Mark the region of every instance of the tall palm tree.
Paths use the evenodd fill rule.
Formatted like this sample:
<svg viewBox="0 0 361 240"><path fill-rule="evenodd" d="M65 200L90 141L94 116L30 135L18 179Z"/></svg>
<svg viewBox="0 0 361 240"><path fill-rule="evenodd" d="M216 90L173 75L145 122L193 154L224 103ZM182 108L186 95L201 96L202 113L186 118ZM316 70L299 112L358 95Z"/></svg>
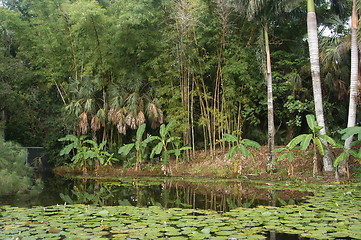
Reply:
<svg viewBox="0 0 361 240"><path fill-rule="evenodd" d="M318 125L324 127L320 131L321 134L326 134L325 122L324 118L322 98L321 83L320 75L319 52L318 40L317 23L315 8L314 0L307 0L307 23L308 39L310 59L313 90L315 109L316 120ZM327 154L323 157L323 167L324 171L333 171L332 159L331 154L329 150L327 150Z"/></svg>
<svg viewBox="0 0 361 240"><path fill-rule="evenodd" d="M350 96L349 103L348 120L347 127L351 127L355 126L356 122L357 101L358 93L358 77L359 71L358 67L359 63L358 50L357 31L358 25L358 16L356 4L357 0L353 0L352 14L351 23L351 63L350 86ZM350 144L352 140L353 136L351 136L345 141L344 148L346 149L350 149ZM347 171L347 163L346 161L340 164L342 167L346 167Z"/></svg>
<svg viewBox="0 0 361 240"><path fill-rule="evenodd" d="M292 0L294 1L286 0L249 0L242 3L247 6L246 11L250 19L257 22L257 24L261 25L263 41L262 44L265 51L265 63L264 71L265 79L267 84L267 88L268 130L268 149L267 168L271 170L274 157L273 148L274 150L274 138L275 134L274 119L273 96L272 77L272 70L271 55L269 39L269 26L272 18L283 12L287 10L291 10L299 0Z"/></svg>

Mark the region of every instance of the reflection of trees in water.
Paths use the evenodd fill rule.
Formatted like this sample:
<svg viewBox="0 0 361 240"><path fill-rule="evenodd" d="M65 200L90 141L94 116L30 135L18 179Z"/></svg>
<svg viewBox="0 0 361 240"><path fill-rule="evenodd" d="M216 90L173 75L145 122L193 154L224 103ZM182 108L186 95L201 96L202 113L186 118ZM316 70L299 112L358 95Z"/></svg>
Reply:
<svg viewBox="0 0 361 240"><path fill-rule="evenodd" d="M104 182L97 180L80 180L75 182L71 190L64 194L61 193L62 199L68 203L80 203L102 205L130 205L142 207L147 206L160 206L166 208L182 208L205 209L213 210L223 212L239 207L253 207L259 205L269 205L273 206L282 205L295 202L289 197L294 197L301 199L308 194L294 191L289 192L257 188L246 183L240 182L234 182L212 183L202 182L198 183L187 181L164 180L162 183L145 183L144 181L138 180L123 182ZM288 198L283 200L286 196Z"/></svg>

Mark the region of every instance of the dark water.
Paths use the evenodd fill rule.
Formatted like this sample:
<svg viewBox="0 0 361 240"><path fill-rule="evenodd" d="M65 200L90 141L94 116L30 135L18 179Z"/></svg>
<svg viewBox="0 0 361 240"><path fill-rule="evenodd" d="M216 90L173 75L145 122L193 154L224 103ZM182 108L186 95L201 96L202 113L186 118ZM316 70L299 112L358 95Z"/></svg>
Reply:
<svg viewBox="0 0 361 240"><path fill-rule="evenodd" d="M291 204L299 204L311 193L291 190L272 190L257 187L249 182L203 179L141 178L123 178L112 181L84 179L68 179L48 173L41 176L42 184L35 186L33 190L25 193L12 196L0 197L0 205L3 204L22 207L41 206L45 206L57 204L69 204L76 203L117 206L117 205L148 206L160 206L166 208L187 208L212 210L223 212L239 207L255 207L259 205L281 206Z"/></svg>

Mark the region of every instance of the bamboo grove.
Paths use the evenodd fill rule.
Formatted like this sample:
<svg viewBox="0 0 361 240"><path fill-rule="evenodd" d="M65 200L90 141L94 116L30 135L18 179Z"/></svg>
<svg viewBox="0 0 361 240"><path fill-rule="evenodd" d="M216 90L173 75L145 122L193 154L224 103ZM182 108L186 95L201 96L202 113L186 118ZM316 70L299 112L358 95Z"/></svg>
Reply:
<svg viewBox="0 0 361 240"><path fill-rule="evenodd" d="M183 139L183 144L192 147L191 155L198 149L209 150L212 156L216 149L228 147L221 139L224 134L253 139L263 144L267 143L267 86L268 60L272 61L273 93L275 137L276 144L283 144L307 127L300 119L314 112L311 75L307 42L306 1L267 1L263 6L261 1L199 0L42 0L3 0L0 8L1 50L0 78L1 120L6 121L5 136L26 145L45 145L52 149L60 148L54 140L71 133L79 135L87 134L98 143L107 140L108 148L113 151L133 138L139 126L146 122L148 134L154 134L161 124L175 120L175 134ZM331 1L315 1L320 29L332 29L332 34L320 35L321 69L325 117L330 132L343 128L347 116L350 67L350 31L346 23L351 15L352 1ZM267 58L267 47L271 54ZM266 37L270 46L265 45Z"/></svg>

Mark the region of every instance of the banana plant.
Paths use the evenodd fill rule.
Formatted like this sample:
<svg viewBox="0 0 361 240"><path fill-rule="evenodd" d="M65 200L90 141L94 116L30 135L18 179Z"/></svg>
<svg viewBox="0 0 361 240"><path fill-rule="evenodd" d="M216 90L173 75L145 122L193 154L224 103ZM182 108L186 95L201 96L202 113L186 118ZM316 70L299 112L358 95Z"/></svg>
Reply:
<svg viewBox="0 0 361 240"><path fill-rule="evenodd" d="M325 153L325 149L323 141L330 144L330 145L335 146L336 144L335 140L329 136L325 134L320 134L320 131L323 127L317 125L314 115L310 114L306 116L308 126L312 133L298 135L289 142L286 147L292 152L295 150L299 149L303 151L306 151L312 143L313 147L313 176L317 175L319 171L317 161L317 152L324 157Z"/></svg>
<svg viewBox="0 0 361 240"><path fill-rule="evenodd" d="M60 152L61 156L65 155L66 156L70 155L70 152L74 150L75 153L71 160L75 166L81 166L83 174L87 174L88 170L88 166L96 165L95 170L97 175L101 164L103 166L110 165L114 162L118 161L118 159L112 156L115 154L111 154L105 150L106 141L104 141L98 145L95 141L87 139L87 135L83 135L79 137L70 134L58 140L59 141L70 141L71 143L65 146Z"/></svg>
<svg viewBox="0 0 361 240"><path fill-rule="evenodd" d="M169 150L169 154L174 154L176 158L175 161L176 159L176 169L178 169L178 164L180 156L182 151L190 150L193 149L189 146L181 146L181 144L179 140L179 138L177 138L175 142L174 140L174 144L173 149Z"/></svg>
<svg viewBox="0 0 361 240"><path fill-rule="evenodd" d="M233 144L226 156L227 160L231 159L236 153L240 153L243 157L247 158L250 157L254 162L254 154L248 149L251 148L259 150L260 146L261 145L257 142L252 140L246 139L240 139L236 136L231 134L224 134L222 139L220 139L220 141L229 142ZM233 172L235 173L239 172L240 165L240 162L238 158L234 158L233 163Z"/></svg>
<svg viewBox="0 0 361 240"><path fill-rule="evenodd" d="M77 166L81 167L83 174L87 174L87 170L88 166L92 165L92 163L89 159L88 155L86 154L88 150L88 148L85 144L84 142L87 136L83 135L79 137L75 136L76 135L69 134L62 138L58 139L58 141L66 141L71 142L63 148L60 152L60 156L69 156L72 151L74 151L74 155L72 156L71 160L75 166Z"/></svg>
<svg viewBox="0 0 361 240"><path fill-rule="evenodd" d="M136 133L136 139L134 143L125 144L119 148L118 153L124 156L127 156L133 148L135 149L136 153L136 164L135 169L138 173L140 170L140 166L145 157L145 152L146 148L150 142L156 140L156 136L149 136L145 139L143 141L143 136L146 128L146 124L144 123L139 126L139 127Z"/></svg>
<svg viewBox="0 0 361 240"><path fill-rule="evenodd" d="M288 175L294 176L294 168L293 164L295 157L295 155L297 155L303 158L307 157L306 156L295 150L299 150L300 149L296 147L291 150L288 145L287 147L281 147L273 150L273 152L282 154L279 157L278 155L277 161L282 161L285 159L289 160L288 161Z"/></svg>
<svg viewBox="0 0 361 240"><path fill-rule="evenodd" d="M343 147L345 146L341 144L337 146L342 149L344 149L343 150L340 155L337 156L333 164L336 170L336 179L338 179L338 168L341 162L345 161L349 158L350 154L352 156L360 162L361 162L361 147L358 148L360 149L347 149ZM359 126L355 126L353 127L349 127L338 132L342 135L341 139L345 141L350 137L353 136L357 136L357 139L351 142L350 147L356 146L357 145L361 143L361 127ZM345 169L344 170L349 177L349 173L348 168L346 163Z"/></svg>
<svg viewBox="0 0 361 240"><path fill-rule="evenodd" d="M98 145L96 141L90 140L85 140L84 143L86 143L90 145L90 149L89 147L85 154L88 159L92 159L95 164L95 172L97 176L101 165L103 166L112 165L113 162L119 161L117 158L113 157L114 153L110 153L104 149L106 145L107 141L103 141Z"/></svg>
<svg viewBox="0 0 361 240"><path fill-rule="evenodd" d="M161 136L155 136L155 138L158 142L156 146L152 149L151 155L151 159L154 155L162 153L162 163L164 164L168 164L169 162L169 153L167 147L168 144L177 140L177 138L169 135L171 127L175 124L174 120L170 122L167 125L163 124L160 126L159 135Z"/></svg>

